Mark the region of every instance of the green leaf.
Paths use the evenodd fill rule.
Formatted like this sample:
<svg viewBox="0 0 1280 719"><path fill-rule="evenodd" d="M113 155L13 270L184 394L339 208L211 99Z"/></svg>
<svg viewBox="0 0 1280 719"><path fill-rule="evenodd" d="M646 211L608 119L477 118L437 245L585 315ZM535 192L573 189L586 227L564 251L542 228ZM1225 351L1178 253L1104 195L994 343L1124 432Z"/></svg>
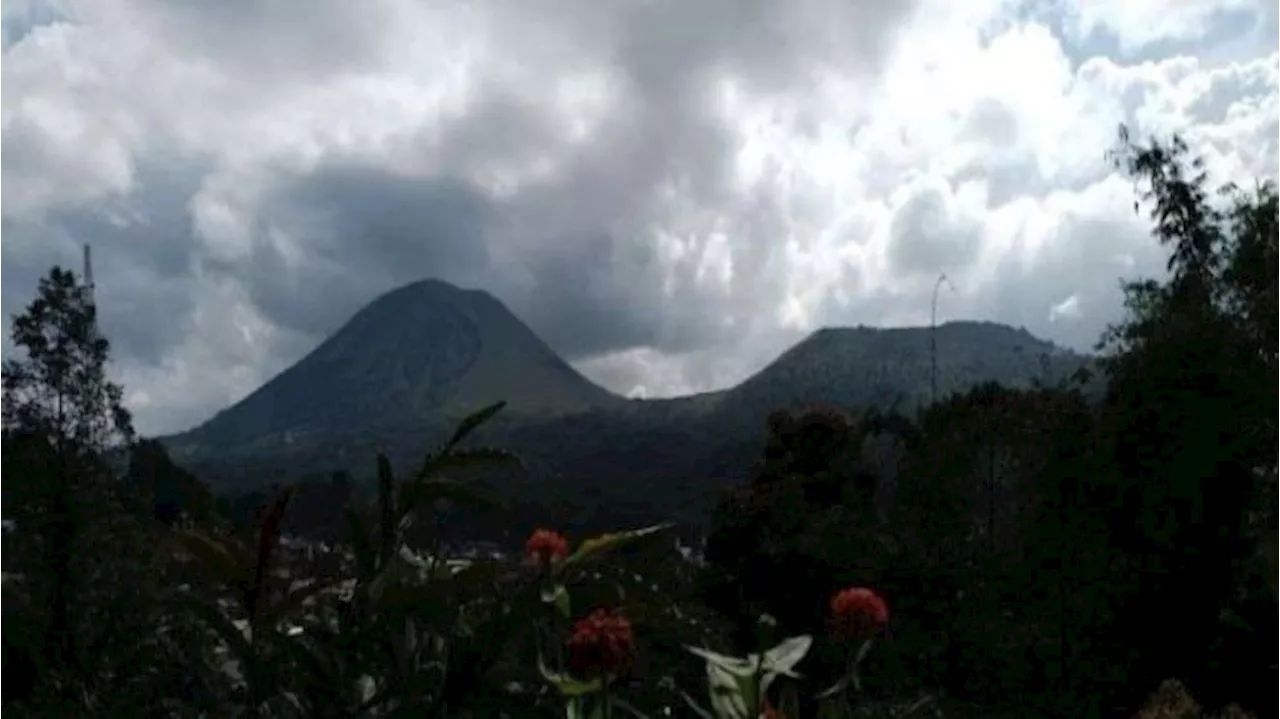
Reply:
<svg viewBox="0 0 1280 719"><path fill-rule="evenodd" d="M297 484L292 484L283 488L277 495L264 515L260 524L256 563L255 586L260 586L266 575L270 560L279 541L283 519L288 506L296 492Z"/></svg>
<svg viewBox="0 0 1280 719"><path fill-rule="evenodd" d="M808 635L801 635L786 639L771 649L765 652L762 665L765 672L771 672L793 677L799 676L793 671L794 666L802 660L812 645L812 637Z"/></svg>
<svg viewBox="0 0 1280 719"><path fill-rule="evenodd" d="M859 649L855 657L854 664L855 667L861 663L871 648L873 643L872 640L868 639L862 645Z"/></svg>
<svg viewBox="0 0 1280 719"><path fill-rule="evenodd" d="M740 676L734 674L719 665L708 663L707 668L710 698L714 714L721 719L751 719L747 697L754 697L756 685L754 675Z"/></svg>
<svg viewBox="0 0 1280 719"><path fill-rule="evenodd" d="M673 523L666 523L633 530L606 534L584 541L572 555L558 566L561 570L574 565L580 564L604 555L621 547L629 545L672 527Z"/></svg>
<svg viewBox="0 0 1280 719"><path fill-rule="evenodd" d="M680 694L687 704L697 715L703 719L715 719L712 714L701 707L697 703L687 692L680 690Z"/></svg>
<svg viewBox="0 0 1280 719"><path fill-rule="evenodd" d="M686 646L687 650L707 661L709 666L715 666L721 668L735 676L749 677L754 675L758 669L758 655L751 655L747 658L734 657L720 654L709 650L690 646Z"/></svg>
<svg viewBox="0 0 1280 719"><path fill-rule="evenodd" d="M563 617L567 619L571 616L571 603L569 594L566 588L561 584L557 584L552 587L544 589L541 594L543 602L550 603L554 603L555 607Z"/></svg>
<svg viewBox="0 0 1280 719"><path fill-rule="evenodd" d="M818 699L826 699L843 693L854 680L854 675L850 673L840 679L837 683L815 696Z"/></svg>
<svg viewBox="0 0 1280 719"><path fill-rule="evenodd" d="M539 671L545 680L554 686L564 697L577 697L595 693L600 691L602 687L601 679L596 679L589 681L578 680L566 674L557 673L548 669L540 652L537 659Z"/></svg>
<svg viewBox="0 0 1280 719"><path fill-rule="evenodd" d="M500 401L476 412L463 419L450 440L445 447L446 452L456 446L469 434L488 421L506 406L506 401Z"/></svg>
<svg viewBox="0 0 1280 719"><path fill-rule="evenodd" d="M424 479L451 471L471 469L520 468L524 464L516 454L498 448L482 447L479 448L456 448L440 455L429 455L419 473L419 478Z"/></svg>
<svg viewBox="0 0 1280 719"><path fill-rule="evenodd" d="M180 530L171 535L180 549L192 555L200 568L209 578L225 586L236 586L249 582L251 571L249 555L226 542L213 538L198 530Z"/></svg>

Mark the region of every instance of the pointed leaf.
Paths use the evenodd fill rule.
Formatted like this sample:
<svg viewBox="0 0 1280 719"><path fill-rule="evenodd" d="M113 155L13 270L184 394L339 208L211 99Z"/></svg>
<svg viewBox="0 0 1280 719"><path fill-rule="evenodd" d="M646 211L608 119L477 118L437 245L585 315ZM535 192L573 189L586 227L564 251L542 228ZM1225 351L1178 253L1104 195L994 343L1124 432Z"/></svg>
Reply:
<svg viewBox="0 0 1280 719"><path fill-rule="evenodd" d="M758 669L756 655L751 655L751 658L741 658L724 655L705 649L687 646L687 650L707 661L709 666L715 666L721 668L735 676L753 676Z"/></svg>
<svg viewBox="0 0 1280 719"><path fill-rule="evenodd" d="M542 590L541 597L544 603L553 603L558 611L563 617L568 618L571 616L571 606L570 597L564 585L557 584L552 587Z"/></svg>
<svg viewBox="0 0 1280 719"><path fill-rule="evenodd" d="M825 690L815 696L816 699L826 699L844 692L852 682L853 675L849 674L841 678L837 683Z"/></svg>
<svg viewBox="0 0 1280 719"><path fill-rule="evenodd" d="M460 443L466 436L491 419L507 405L506 401L500 401L476 412L463 419L445 448L446 452Z"/></svg>
<svg viewBox="0 0 1280 719"><path fill-rule="evenodd" d="M198 530L182 530L174 533L172 537L178 548L192 555L201 571L215 581L225 586L240 585L250 580L252 570L249 559L246 554L227 542L216 539Z"/></svg>
<svg viewBox="0 0 1280 719"><path fill-rule="evenodd" d="M255 618L259 609L258 602L267 578L271 559L280 539L282 521L288 505L296 490L296 485L289 485L280 492L264 516L260 526L254 578L245 595L249 615Z"/></svg>
<svg viewBox="0 0 1280 719"><path fill-rule="evenodd" d="M765 671L774 672L793 677L799 676L793 672L794 666L802 660L811 646L813 641L810 635L801 635L786 639L765 653L763 660L763 667Z"/></svg>
<svg viewBox="0 0 1280 719"><path fill-rule="evenodd" d="M857 652L854 663L855 667L861 663L871 648L873 643L872 640L868 639L862 645Z"/></svg>
<svg viewBox="0 0 1280 719"><path fill-rule="evenodd" d="M746 696L754 695L755 685L753 676L737 676L717 665L708 663L707 668L710 698L713 710L716 716L722 719L751 719Z"/></svg>
<svg viewBox="0 0 1280 719"><path fill-rule="evenodd" d="M673 523L666 523L633 530L606 534L584 541L572 555L559 565L561 570L602 556L621 547L629 545L672 527Z"/></svg>
<svg viewBox="0 0 1280 719"><path fill-rule="evenodd" d="M419 472L419 478L423 479L451 471L474 469L517 468L522 467L523 463L516 454L497 448L482 447L478 448L456 448L442 454L428 456Z"/></svg>
<svg viewBox="0 0 1280 719"><path fill-rule="evenodd" d="M260 525L259 534L258 553L257 557L259 566L263 568L267 565L280 537L283 518L287 508L296 491L297 486L291 484L282 489L278 494L264 515Z"/></svg>
<svg viewBox="0 0 1280 719"><path fill-rule="evenodd" d="M715 719L710 712L707 711L697 704L696 700L683 690L680 690L680 694L687 704L697 715L703 719Z"/></svg>
<svg viewBox="0 0 1280 719"><path fill-rule="evenodd" d="M547 668L540 651L537 658L539 671L544 678L566 697L576 697L599 692L603 684L600 679L585 681L579 680L565 674L554 672Z"/></svg>

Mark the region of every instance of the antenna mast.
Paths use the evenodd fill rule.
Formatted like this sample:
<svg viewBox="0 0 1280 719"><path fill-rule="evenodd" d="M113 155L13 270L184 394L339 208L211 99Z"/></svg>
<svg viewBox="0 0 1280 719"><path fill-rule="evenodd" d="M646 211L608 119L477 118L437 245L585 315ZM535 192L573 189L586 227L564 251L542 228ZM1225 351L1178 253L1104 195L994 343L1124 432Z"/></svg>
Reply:
<svg viewBox="0 0 1280 719"><path fill-rule="evenodd" d="M90 245L86 243L83 247L83 277L84 287L88 290L91 300L94 288L94 283L92 271L91 256L91 250Z"/></svg>
<svg viewBox="0 0 1280 719"><path fill-rule="evenodd" d="M88 293L88 299L93 303L93 259L88 251L88 242L84 243L84 288Z"/></svg>
<svg viewBox="0 0 1280 719"><path fill-rule="evenodd" d="M930 335L931 375L931 403L937 403L937 356L936 333L936 318L938 294L941 287L945 282L954 292L954 287L950 282L945 273L941 273L936 281L932 297Z"/></svg>
<svg viewBox="0 0 1280 719"><path fill-rule="evenodd" d="M90 245L86 242L83 247L83 263L82 290L85 296L85 299L92 311L97 309L94 294L94 283L92 271L91 254Z"/></svg>

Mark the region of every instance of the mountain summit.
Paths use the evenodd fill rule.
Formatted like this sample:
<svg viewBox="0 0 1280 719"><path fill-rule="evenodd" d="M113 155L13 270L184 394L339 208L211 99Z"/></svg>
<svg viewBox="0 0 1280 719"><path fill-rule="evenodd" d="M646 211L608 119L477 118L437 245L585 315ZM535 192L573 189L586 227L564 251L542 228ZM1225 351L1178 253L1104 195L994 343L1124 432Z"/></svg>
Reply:
<svg viewBox="0 0 1280 719"><path fill-rule="evenodd" d="M594 384L573 369L497 299L483 290L463 290L440 280L424 280L395 289L375 299L307 356L231 407L177 439L178 444L221 447L344 434L380 427L411 427L424 421L463 414L500 400L508 401L510 412L535 412L552 415L618 404L625 401Z"/></svg>
<svg viewBox="0 0 1280 719"><path fill-rule="evenodd" d="M653 519L639 510L661 502L673 509L662 516L701 511L721 478L743 476L759 453L765 419L771 411L811 402L837 402L858 410L896 408L908 412L930 399L933 374L931 338L936 338L938 397L991 380L1014 386L1063 378L1089 361L1013 327L984 322L954 322L931 328L830 328L818 330L737 386L698 396L628 401L590 382L566 363L492 295L430 279L402 287L375 299L315 350L249 396L190 432L162 440L172 454L220 491L256 489L283 477L324 476L340 468L360 472L375 452L383 452L395 463L416 462L429 445L447 437L462 415L501 400L510 408L482 430L483 442L511 450L526 461L527 475L495 477L496 486L518 501L583 503L624 513L636 509L636 522Z"/></svg>
<svg viewBox="0 0 1280 719"><path fill-rule="evenodd" d="M929 401L932 376L932 341L936 341L937 381L941 397L993 379L1016 387L1036 378L1047 380L1061 378L1080 366L1080 357L1022 330L991 322L955 321L937 326L935 335L928 327L876 328L829 327L817 330L725 395L724 403L733 406L733 412L766 412L773 408L813 401L831 402L857 407L898 405L905 410Z"/></svg>

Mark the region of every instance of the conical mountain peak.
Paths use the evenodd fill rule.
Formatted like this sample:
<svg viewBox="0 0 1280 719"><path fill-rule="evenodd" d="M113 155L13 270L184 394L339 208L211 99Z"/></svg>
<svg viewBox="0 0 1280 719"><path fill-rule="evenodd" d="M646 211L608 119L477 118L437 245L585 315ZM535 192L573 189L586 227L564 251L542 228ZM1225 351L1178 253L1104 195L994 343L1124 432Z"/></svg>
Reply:
<svg viewBox="0 0 1280 719"><path fill-rule="evenodd" d="M183 437L203 446L234 446L300 435L337 434L374 427L411 426L428 420L455 416L504 399L514 411L534 411L552 414L580 411L623 401L576 372L495 297L482 289L463 289L437 279L425 279L396 288L374 299L313 351L242 400Z"/></svg>

